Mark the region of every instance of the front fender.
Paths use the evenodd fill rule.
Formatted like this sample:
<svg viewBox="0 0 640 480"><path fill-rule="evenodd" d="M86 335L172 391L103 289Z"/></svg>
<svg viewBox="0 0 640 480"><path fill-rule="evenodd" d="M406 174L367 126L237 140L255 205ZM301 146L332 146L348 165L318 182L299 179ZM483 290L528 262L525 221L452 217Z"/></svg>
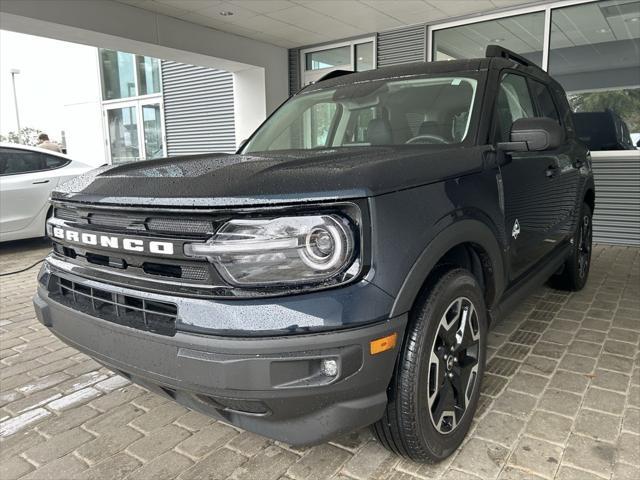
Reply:
<svg viewBox="0 0 640 480"><path fill-rule="evenodd" d="M403 283L392 307L391 317L407 312L411 309L426 279L438 262L449 250L458 245L466 243L476 244L484 250L489 258L494 284L494 301L500 297L505 288L504 262L501 249L493 231L485 224L478 220L470 219L462 219L452 224L436 235L419 256Z"/></svg>

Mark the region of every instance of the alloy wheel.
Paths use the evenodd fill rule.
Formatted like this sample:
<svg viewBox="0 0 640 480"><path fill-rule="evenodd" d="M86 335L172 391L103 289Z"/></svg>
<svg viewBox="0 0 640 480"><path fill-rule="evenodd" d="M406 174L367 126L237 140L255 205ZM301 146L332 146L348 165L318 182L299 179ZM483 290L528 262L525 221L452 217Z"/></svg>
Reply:
<svg viewBox="0 0 640 480"><path fill-rule="evenodd" d="M435 336L430 355L428 378L428 408L431 421L436 430L444 435L454 431L464 416L473 393L478 383L478 372L480 345L480 332L477 312L472 302L467 297L459 297L451 303L440 320Z"/></svg>
<svg viewBox="0 0 640 480"><path fill-rule="evenodd" d="M581 279L587 275L591 255L592 239L592 234L591 219L589 215L584 215L581 223L578 256L578 273Z"/></svg>

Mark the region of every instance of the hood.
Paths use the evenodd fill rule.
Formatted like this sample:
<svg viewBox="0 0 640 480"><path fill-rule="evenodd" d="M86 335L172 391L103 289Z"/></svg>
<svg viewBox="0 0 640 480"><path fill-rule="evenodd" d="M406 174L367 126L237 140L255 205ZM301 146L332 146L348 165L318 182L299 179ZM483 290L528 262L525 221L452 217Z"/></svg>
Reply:
<svg viewBox="0 0 640 480"><path fill-rule="evenodd" d="M444 146L402 147L369 147L277 152L246 155L208 154L160 159L98 169L66 183L53 192L52 199L115 205L159 206L172 207L209 207L239 205L248 206L270 204L308 202L369 197L417 186L476 171L482 167L482 158L477 147L467 148Z"/></svg>

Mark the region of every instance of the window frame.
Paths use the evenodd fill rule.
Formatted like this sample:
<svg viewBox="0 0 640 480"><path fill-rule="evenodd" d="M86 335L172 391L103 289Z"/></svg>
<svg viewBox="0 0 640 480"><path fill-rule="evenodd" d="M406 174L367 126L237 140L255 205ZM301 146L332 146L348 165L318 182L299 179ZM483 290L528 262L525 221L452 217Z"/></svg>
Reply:
<svg viewBox="0 0 640 480"><path fill-rule="evenodd" d="M357 60L355 56L355 46L361 44L372 43L373 55L373 64L372 69L377 69L377 35L373 35L344 41L317 45L299 50L299 66L301 86L304 86L318 78L334 70L347 67L354 72L357 64ZM350 63L334 67L328 67L320 69L310 70L306 70L306 55L312 53L343 47L350 46ZM307 76L310 80L306 83L305 78Z"/></svg>
<svg viewBox="0 0 640 480"><path fill-rule="evenodd" d="M554 2L517 8L505 8L493 13L478 16L470 15L451 21L436 22L427 26L426 44L426 61L431 62L434 58L434 33L437 31L455 27L470 25L487 21L504 19L517 16L531 13L544 12L544 31L541 68L546 72L549 66L550 36L551 38L551 20L552 10L572 6L591 3L597 3L598 0L559 0Z"/></svg>
<svg viewBox="0 0 640 480"><path fill-rule="evenodd" d="M534 112L534 116L538 114L538 108L537 103L531 93L531 88L530 84L531 76L524 72L514 69L508 68L504 68L497 71L498 80L496 83L496 88L494 92L491 113L491 126L489 136L489 143L495 146L498 142L497 135L498 131L497 108L498 99L500 92L501 83L506 76L510 74L516 75L524 78L527 90ZM506 141L511 141L508 138Z"/></svg>
<svg viewBox="0 0 640 480"><path fill-rule="evenodd" d="M32 173L36 173L57 170L63 168L71 163L71 160L63 157L58 157L58 156L49 154L45 152L41 152L29 149L24 149L12 147L0 147L0 154L3 153L2 150L13 150L19 152L27 152L35 154L42 156L45 167L46 165L46 158L49 157L61 160L63 161L63 163L55 167L39 169L35 170L29 170L21 172L9 173L0 173L0 177L8 177L18 175L22 175Z"/></svg>

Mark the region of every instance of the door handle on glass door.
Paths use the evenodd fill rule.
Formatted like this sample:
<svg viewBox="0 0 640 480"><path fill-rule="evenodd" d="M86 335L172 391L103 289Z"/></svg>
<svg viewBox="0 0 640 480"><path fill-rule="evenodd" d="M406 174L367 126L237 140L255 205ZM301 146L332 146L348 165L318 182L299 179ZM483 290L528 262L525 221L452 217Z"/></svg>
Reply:
<svg viewBox="0 0 640 480"><path fill-rule="evenodd" d="M42 184L49 183L50 180L42 180L40 181L35 181L31 183L33 184Z"/></svg>

